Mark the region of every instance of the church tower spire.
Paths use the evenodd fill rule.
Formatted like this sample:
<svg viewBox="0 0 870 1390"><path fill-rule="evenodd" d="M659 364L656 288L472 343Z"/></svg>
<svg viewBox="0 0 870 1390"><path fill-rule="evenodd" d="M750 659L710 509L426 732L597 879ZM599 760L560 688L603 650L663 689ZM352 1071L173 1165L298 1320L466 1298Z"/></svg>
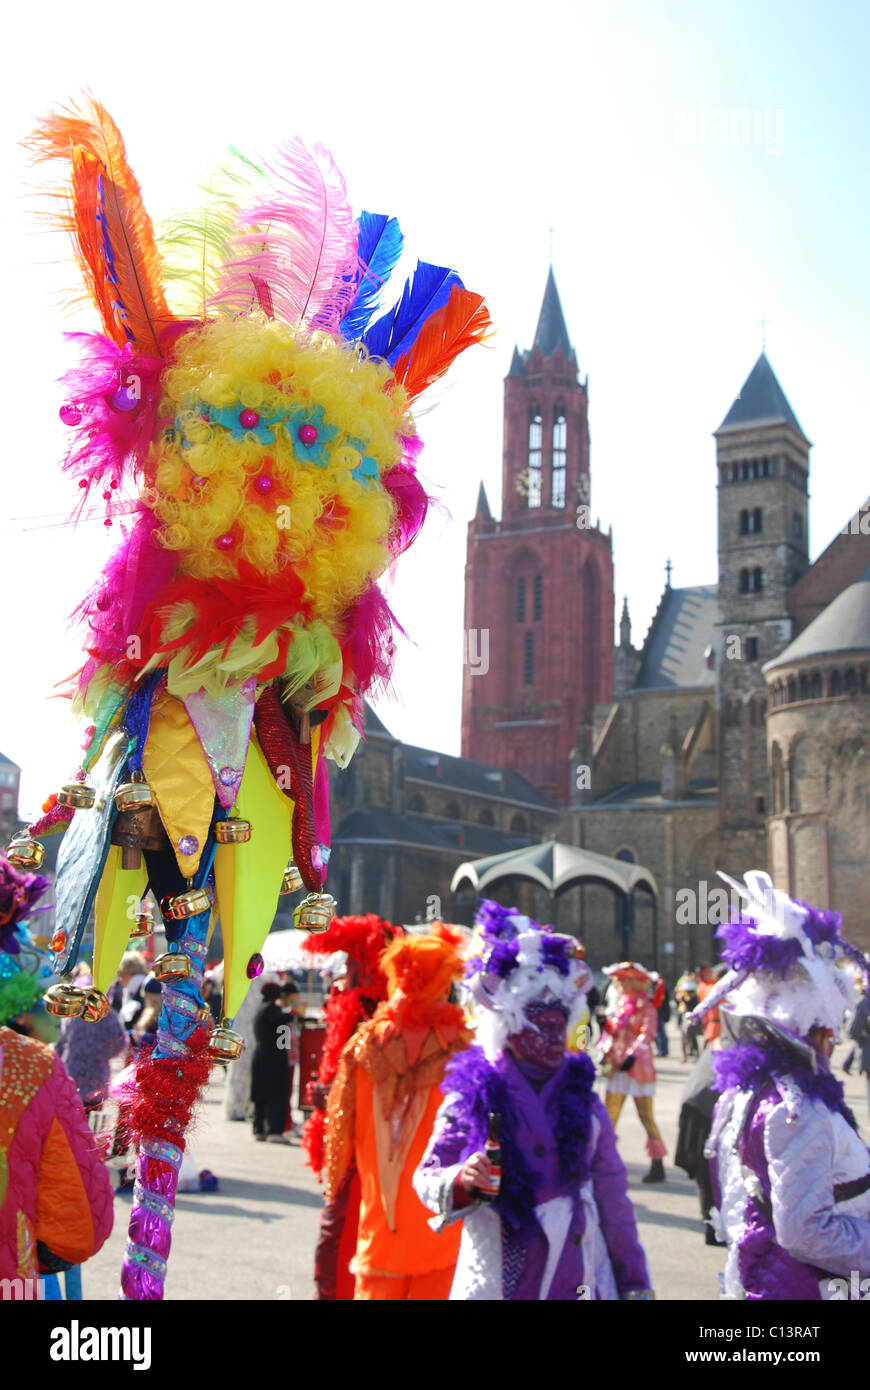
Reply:
<svg viewBox="0 0 870 1390"><path fill-rule="evenodd" d="M462 755L519 771L543 791L563 803L569 802L571 750L582 742L591 747L594 706L613 694L613 573L611 536L593 526L590 512L588 383L580 377L554 275L550 266L531 350L514 349L504 387L504 435L501 521L495 522L479 505L468 529L465 630L488 630L489 669L464 667Z"/></svg>

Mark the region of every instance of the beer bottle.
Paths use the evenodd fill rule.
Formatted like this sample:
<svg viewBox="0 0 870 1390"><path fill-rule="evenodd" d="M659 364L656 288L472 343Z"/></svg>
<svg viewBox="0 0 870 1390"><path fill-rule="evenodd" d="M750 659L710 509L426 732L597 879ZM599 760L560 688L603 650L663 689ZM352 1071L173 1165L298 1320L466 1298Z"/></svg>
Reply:
<svg viewBox="0 0 870 1390"><path fill-rule="evenodd" d="M492 1202L499 1196L501 1183L501 1168L502 1160L500 1140L500 1116L494 1112L490 1112L488 1116L488 1134L484 1147L484 1152L490 1163L491 1169L491 1176L489 1184L486 1189L478 1188L478 1198L484 1202Z"/></svg>

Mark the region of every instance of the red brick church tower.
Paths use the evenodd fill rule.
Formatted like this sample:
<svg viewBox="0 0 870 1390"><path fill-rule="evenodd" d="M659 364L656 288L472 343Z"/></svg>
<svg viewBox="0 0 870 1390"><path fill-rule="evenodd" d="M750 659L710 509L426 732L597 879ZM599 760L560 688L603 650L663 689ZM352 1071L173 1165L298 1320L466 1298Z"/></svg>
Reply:
<svg viewBox="0 0 870 1390"><path fill-rule="evenodd" d="M566 804L572 793L572 754L589 757L594 705L612 698L614 617L612 539L592 523L589 468L588 379L581 381L551 268L531 351L516 350L505 382L503 471L501 521L493 519L482 483L476 513L468 528L466 576L462 735L462 756L518 771L547 794Z"/></svg>

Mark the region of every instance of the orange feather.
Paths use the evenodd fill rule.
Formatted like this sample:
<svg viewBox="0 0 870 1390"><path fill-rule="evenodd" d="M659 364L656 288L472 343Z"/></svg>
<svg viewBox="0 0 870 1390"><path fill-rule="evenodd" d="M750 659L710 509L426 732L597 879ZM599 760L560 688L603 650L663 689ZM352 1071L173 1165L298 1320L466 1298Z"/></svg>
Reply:
<svg viewBox="0 0 870 1390"><path fill-rule="evenodd" d="M457 356L467 348L482 341L492 324L482 296L454 285L447 303L426 320L410 352L403 354L396 363L394 374L397 381L404 385L409 403L445 373Z"/></svg>
<svg viewBox="0 0 870 1390"><path fill-rule="evenodd" d="M61 225L72 235L86 285L101 315L107 335L121 348L128 342L138 351L160 356L160 333L175 320L166 304L160 275L160 258L151 221L143 202L140 188L129 166L120 131L104 108L91 97L86 110L52 114L39 125L29 143L37 160L70 159L71 183L63 190L68 204L58 217Z"/></svg>

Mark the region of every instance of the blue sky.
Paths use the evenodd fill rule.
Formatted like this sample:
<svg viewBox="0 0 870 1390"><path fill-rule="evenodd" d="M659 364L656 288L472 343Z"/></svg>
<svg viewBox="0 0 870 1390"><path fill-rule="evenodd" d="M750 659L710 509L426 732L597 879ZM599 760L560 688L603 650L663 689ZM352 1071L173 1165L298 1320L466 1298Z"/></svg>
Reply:
<svg viewBox="0 0 870 1390"><path fill-rule="evenodd" d="M530 347L547 273L550 225L554 227L554 266L568 327L590 389L592 508L614 531L617 613L627 592L638 643L654 610L670 554L676 585L716 582L714 431L758 356L762 313L767 319L767 354L813 447L810 552L817 555L870 491L863 420L868 368L868 6L839 3L581 3L404 5L388 12L339 2L317 8L273 3L204 11L159 1L147 9L91 4L85 14L51 3L13 18L3 104L3 237L7 271L7 447L2 511L4 595L26 593L35 617L17 627L19 665L0 693L0 749L25 766L24 804L30 810L72 770L77 744L61 702L45 700L52 684L79 664L64 620L107 554L100 524L73 533L44 523L71 503L57 466L64 444L55 379L69 363L60 333L95 326L86 310L61 315L57 295L76 280L64 246L36 231L23 186L33 179L15 143L42 113L89 85L115 115L155 220L194 201L194 188L232 143L256 153L296 133L331 147L355 204L397 214L405 229L409 256L449 263L487 297L497 332L491 346L466 355L419 426L427 442L421 466L445 504L397 574L393 605L416 645L400 644L394 699L378 706L387 726L407 740L458 751L465 530L482 477L496 509L501 486L502 382L515 343Z"/></svg>

